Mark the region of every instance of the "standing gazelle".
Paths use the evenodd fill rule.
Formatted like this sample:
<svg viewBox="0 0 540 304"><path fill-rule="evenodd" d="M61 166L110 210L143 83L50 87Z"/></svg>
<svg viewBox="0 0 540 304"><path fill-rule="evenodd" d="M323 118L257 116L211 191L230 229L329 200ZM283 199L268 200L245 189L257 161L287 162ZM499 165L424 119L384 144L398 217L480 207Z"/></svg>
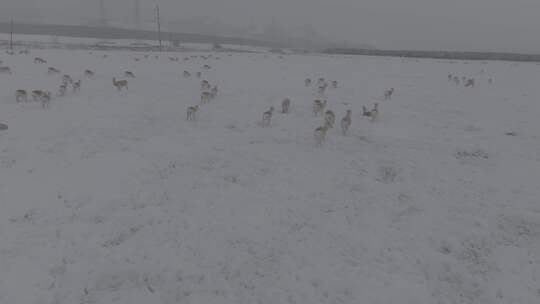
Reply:
<svg viewBox="0 0 540 304"><path fill-rule="evenodd" d="M211 98L211 93L209 92L202 92L201 95L201 104L206 104L210 102Z"/></svg>
<svg viewBox="0 0 540 304"><path fill-rule="evenodd" d="M19 89L18 91L17 89L15 96L16 96L16 100L18 103L21 102L27 102L28 100L28 95L26 91L27 90L23 90Z"/></svg>
<svg viewBox="0 0 540 304"><path fill-rule="evenodd" d="M187 112L187 119L188 121L195 120L196 117L195 117L197 110L198 112L199 107L197 104L196 106L192 106L188 107Z"/></svg>
<svg viewBox="0 0 540 304"><path fill-rule="evenodd" d="M115 80L117 79L113 77L113 85L120 91L123 89L121 88L126 88L127 91L128 89L128 81L126 80Z"/></svg>
<svg viewBox="0 0 540 304"><path fill-rule="evenodd" d="M79 78L79 80L73 83L72 86L73 93L75 94L80 91L81 84L81 80Z"/></svg>
<svg viewBox="0 0 540 304"><path fill-rule="evenodd" d="M350 127L352 122L352 116L351 118L352 113L351 110L347 110L346 115L343 119L342 117L341 124L342 134L345 136Z"/></svg>
<svg viewBox="0 0 540 304"><path fill-rule="evenodd" d="M48 91L44 91L42 95L40 99L41 99L42 107L43 109L48 108L50 107L51 95L52 94Z"/></svg>
<svg viewBox="0 0 540 304"><path fill-rule="evenodd" d="M263 114L262 125L264 127L269 127L271 124L271 120L274 110L274 106L270 107L269 111L264 112Z"/></svg>
<svg viewBox="0 0 540 304"><path fill-rule="evenodd" d="M324 126L319 127L315 129L314 135L315 143L316 147L321 147L323 144L326 138L327 130L328 132L329 127L326 123Z"/></svg>
<svg viewBox="0 0 540 304"><path fill-rule="evenodd" d="M318 115L323 113L325 106L326 108L327 100L324 100L324 102L321 102L321 100L314 100L313 107L313 109L315 116L319 116Z"/></svg>
<svg viewBox="0 0 540 304"><path fill-rule="evenodd" d="M289 111L291 100L289 98L285 98L282 102L282 113L287 114L285 113L289 113Z"/></svg>
<svg viewBox="0 0 540 304"><path fill-rule="evenodd" d="M325 112L325 126L326 124L329 128L333 128L335 123L335 115L333 111L329 110Z"/></svg>

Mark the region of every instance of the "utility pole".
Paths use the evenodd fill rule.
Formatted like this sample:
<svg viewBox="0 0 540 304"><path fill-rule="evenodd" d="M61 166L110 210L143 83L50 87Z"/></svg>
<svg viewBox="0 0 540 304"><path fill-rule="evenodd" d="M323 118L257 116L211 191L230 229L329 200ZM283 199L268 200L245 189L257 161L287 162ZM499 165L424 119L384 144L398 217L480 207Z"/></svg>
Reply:
<svg viewBox="0 0 540 304"><path fill-rule="evenodd" d="M104 0L100 0L99 4L100 14L100 18L99 22L102 27L107 27L107 21L105 7Z"/></svg>
<svg viewBox="0 0 540 304"><path fill-rule="evenodd" d="M10 50L13 51L13 36L14 26L13 19L11 19L10 26Z"/></svg>
<svg viewBox="0 0 540 304"><path fill-rule="evenodd" d="M155 12L156 10L156 16L158 28L158 32L159 48L161 52L162 50L162 46L161 33L160 16L159 5L156 5Z"/></svg>
<svg viewBox="0 0 540 304"><path fill-rule="evenodd" d="M136 29L139 30L141 30L141 26L140 7L140 0L135 0L135 21L134 19Z"/></svg>

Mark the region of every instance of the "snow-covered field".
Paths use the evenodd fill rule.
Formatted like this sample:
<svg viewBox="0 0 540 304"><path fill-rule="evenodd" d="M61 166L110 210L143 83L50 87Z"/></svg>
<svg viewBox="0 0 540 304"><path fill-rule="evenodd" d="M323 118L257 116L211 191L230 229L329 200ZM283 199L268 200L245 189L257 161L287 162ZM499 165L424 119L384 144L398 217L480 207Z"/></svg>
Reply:
<svg viewBox="0 0 540 304"><path fill-rule="evenodd" d="M449 62L362 57L284 56L257 54L216 54L220 59L171 62L166 57L192 54L163 54L160 59L132 60L144 54L111 51L106 59L101 52L46 50L25 55L0 55L1 65L12 67L13 75L0 74L0 123L7 123L10 129L0 132L0 303L19 304L109 303L272 304L283 303L510 304L540 303L540 151L539 65L532 64ZM339 80L339 88L327 91L329 106L340 120L347 108L354 112L350 133L343 137L337 128L330 130L324 147L314 148L313 130L322 122L312 114L313 89L304 87L305 77ZM53 98L49 110L33 102L16 104L15 89L57 91L61 76L47 76L47 67L54 66L78 79L86 68L97 72L92 79L83 78L81 93ZM182 71L203 71L203 77L221 88L217 99L201 107L196 121L185 121L186 107L199 103L200 79L182 77ZM380 102L381 120L373 124L361 116L362 105L370 106L389 86L396 89L393 100ZM277 110L285 96L292 100L291 114L275 113L270 129L259 126L263 112L273 105ZM112 76L121 77L125 69L135 73L127 92L118 92L112 85ZM446 80L449 73L477 78L476 88L458 87ZM34 55L48 59L47 65L33 64ZM203 64L211 64L212 70L200 70Z"/></svg>

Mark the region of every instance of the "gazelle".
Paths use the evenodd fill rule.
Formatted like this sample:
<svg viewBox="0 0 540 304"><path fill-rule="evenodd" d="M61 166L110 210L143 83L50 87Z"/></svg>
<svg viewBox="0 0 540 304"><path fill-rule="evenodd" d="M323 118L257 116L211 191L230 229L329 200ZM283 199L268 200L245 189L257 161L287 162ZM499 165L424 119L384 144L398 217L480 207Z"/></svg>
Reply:
<svg viewBox="0 0 540 304"><path fill-rule="evenodd" d="M72 84L73 82L73 80L71 76L67 74L65 74L64 76L63 74L62 81L63 83L67 83Z"/></svg>
<svg viewBox="0 0 540 304"><path fill-rule="evenodd" d="M271 119L274 111L274 107L272 105L269 110L263 113L262 125L263 127L267 127L271 125Z"/></svg>
<svg viewBox="0 0 540 304"><path fill-rule="evenodd" d="M67 89L67 83L62 83L59 88L58 96L62 97L65 96Z"/></svg>
<svg viewBox="0 0 540 304"><path fill-rule="evenodd" d="M73 83L72 88L74 94L80 91L81 83L82 82L79 78L79 80Z"/></svg>
<svg viewBox="0 0 540 304"><path fill-rule="evenodd" d="M34 63L44 64L48 62L47 61L40 57L37 57L34 59Z"/></svg>
<svg viewBox="0 0 540 304"><path fill-rule="evenodd" d="M188 71L184 71L183 74L183 76L187 78L191 76L191 75Z"/></svg>
<svg viewBox="0 0 540 304"><path fill-rule="evenodd" d="M285 113L289 113L289 111L291 100L289 98L285 98L282 102L282 113L287 114Z"/></svg>
<svg viewBox="0 0 540 304"><path fill-rule="evenodd" d="M325 141L327 132L329 128L329 127L326 123L325 125L320 127L316 128L314 132L315 146L317 147L321 147Z"/></svg>
<svg viewBox="0 0 540 304"><path fill-rule="evenodd" d="M333 81L332 84L332 86L334 89L338 87L338 82L337 81Z"/></svg>
<svg viewBox="0 0 540 304"><path fill-rule="evenodd" d="M44 91L42 95L40 99L41 99L42 107L43 108L49 108L50 106L51 97L51 93L48 91Z"/></svg>
<svg viewBox="0 0 540 304"><path fill-rule="evenodd" d="M210 84L207 80L203 80L201 83L201 91L206 91L210 90Z"/></svg>
<svg viewBox="0 0 540 304"><path fill-rule="evenodd" d="M470 80L469 78L465 84L465 87L470 87L474 88L475 84L475 82L474 78L471 78Z"/></svg>
<svg viewBox="0 0 540 304"><path fill-rule="evenodd" d="M124 77L133 78L135 78L135 76L133 72L129 71L125 71L124 73Z"/></svg>
<svg viewBox="0 0 540 304"><path fill-rule="evenodd" d="M24 90L18 89L15 94L17 103L18 102L27 102L28 100L28 96L26 90Z"/></svg>
<svg viewBox="0 0 540 304"><path fill-rule="evenodd" d="M325 112L325 123L329 128L333 128L335 123L335 115L333 111L329 110Z"/></svg>
<svg viewBox="0 0 540 304"><path fill-rule="evenodd" d="M115 80L117 79L113 77L113 85L120 91L123 89L121 88L126 88L127 91L128 89L128 81L126 80Z"/></svg>
<svg viewBox="0 0 540 304"><path fill-rule="evenodd" d="M204 65L203 68L208 70L212 68L211 67L210 65Z"/></svg>
<svg viewBox="0 0 540 304"><path fill-rule="evenodd" d="M311 86L311 82L312 82L310 78L307 78L305 81L305 86L307 87Z"/></svg>
<svg viewBox="0 0 540 304"><path fill-rule="evenodd" d="M374 103L373 109L370 111L369 112L365 106L363 106L363 116L369 117L372 122L373 122L377 120L379 116L379 114L378 103Z"/></svg>
<svg viewBox="0 0 540 304"><path fill-rule="evenodd" d="M210 92L202 92L201 95L201 104L206 104L210 102L211 96Z"/></svg>
<svg viewBox="0 0 540 304"><path fill-rule="evenodd" d="M351 110L347 110L346 115L343 119L342 117L341 124L342 134L345 135L350 127L352 122L352 112Z"/></svg>
<svg viewBox="0 0 540 304"><path fill-rule="evenodd" d="M317 116L323 112L325 107L326 107L327 101L328 100L324 100L324 102L321 102L321 100L314 100L313 105L313 109L315 116Z"/></svg>
<svg viewBox="0 0 540 304"><path fill-rule="evenodd" d="M45 91L39 90L33 90L32 93L32 97L33 101L38 102L39 102L44 95L45 95Z"/></svg>
<svg viewBox="0 0 540 304"><path fill-rule="evenodd" d="M12 74L11 68L7 66L0 66L0 74Z"/></svg>
<svg viewBox="0 0 540 304"><path fill-rule="evenodd" d="M202 72L197 72L196 75L196 76L199 80L202 76Z"/></svg>
<svg viewBox="0 0 540 304"><path fill-rule="evenodd" d="M323 86L326 82L324 78L319 78L317 84L319 86Z"/></svg>
<svg viewBox="0 0 540 304"><path fill-rule="evenodd" d="M58 74L60 73L60 70L56 69L58 68L53 67L49 67L48 69L48 73L49 75Z"/></svg>
<svg viewBox="0 0 540 304"><path fill-rule="evenodd" d="M394 92L394 88L392 88L390 89L385 91L384 96L384 100L391 100L392 96Z"/></svg>
<svg viewBox="0 0 540 304"><path fill-rule="evenodd" d="M218 93L218 89L217 85L214 85L211 90L210 92L212 100L213 99L215 99L216 98Z"/></svg>
<svg viewBox="0 0 540 304"><path fill-rule="evenodd" d="M196 106L192 106L188 107L187 112L187 120L195 120L196 117L195 117L197 110L198 112L199 107L197 104Z"/></svg>
<svg viewBox="0 0 540 304"><path fill-rule="evenodd" d="M85 76L86 77L90 78L94 76L94 72L91 70L85 70L84 74Z"/></svg>

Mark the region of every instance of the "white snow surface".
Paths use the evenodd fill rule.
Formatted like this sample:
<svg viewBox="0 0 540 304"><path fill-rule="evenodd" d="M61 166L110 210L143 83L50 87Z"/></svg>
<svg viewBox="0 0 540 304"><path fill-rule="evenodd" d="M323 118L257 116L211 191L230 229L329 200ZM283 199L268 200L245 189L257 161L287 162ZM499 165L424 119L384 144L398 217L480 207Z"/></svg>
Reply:
<svg viewBox="0 0 540 304"><path fill-rule="evenodd" d="M222 58L171 63L166 56L184 56L193 54L165 54L136 62L143 54L124 52L100 52L53 50L35 51L29 56L0 54L1 65L12 67L13 75L0 74L0 122L10 125L8 130L0 131L0 303L19 304L107 303L274 304L282 303L521 304L540 303L540 93L538 65L497 62L457 62L366 57L241 54L214 54ZM343 137L337 127L330 130L323 148L314 147L313 130L323 122L312 114L313 89L304 87L304 78L338 80L340 86L327 92L329 108L336 112L338 124L347 109L352 109L353 121L350 133ZM34 102L15 102L15 89L57 91L61 76L46 75L50 65L83 80L81 92L53 98L49 110ZM203 77L220 88L218 97L200 109L196 121L186 121L186 107L199 103L200 79L182 77L182 71L203 72ZM371 106L390 86L396 89L392 100L380 102L381 120L373 123L361 117L361 105ZM262 113L272 106L279 110L282 99L291 98L291 114L274 113L270 128L261 128ZM447 81L448 73L477 78L477 88L458 87ZM121 78L127 69L135 74L128 91L118 92L112 85L112 76ZM91 80L81 76L86 68L96 72ZM33 64L34 56L44 57L49 64ZM205 63L213 67L209 70L200 69Z"/></svg>

